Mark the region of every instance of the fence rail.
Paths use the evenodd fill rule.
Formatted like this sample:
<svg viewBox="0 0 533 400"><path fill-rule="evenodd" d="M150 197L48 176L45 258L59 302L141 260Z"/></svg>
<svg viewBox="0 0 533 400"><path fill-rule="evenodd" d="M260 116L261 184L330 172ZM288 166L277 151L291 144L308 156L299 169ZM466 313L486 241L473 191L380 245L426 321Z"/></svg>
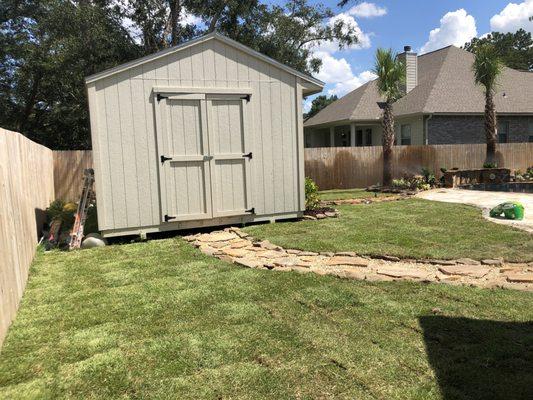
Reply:
<svg viewBox="0 0 533 400"><path fill-rule="evenodd" d="M365 187L382 182L382 150L381 146L367 147L305 148L305 173L315 181L321 189L335 189ZM445 167L449 169L456 167L461 169L482 167L485 159L486 148L485 144L463 144L459 145L395 146L393 150L393 178L399 178L405 175L419 174L423 167L429 168L440 178L440 168ZM497 164L501 167L524 170L529 166L533 166L533 143L507 143L497 145Z"/></svg>
<svg viewBox="0 0 533 400"><path fill-rule="evenodd" d="M29 268L34 256L39 232L45 217L44 211L54 198L53 158L52 151L45 147L37 144L17 133L0 128L0 346L15 314L26 284Z"/></svg>

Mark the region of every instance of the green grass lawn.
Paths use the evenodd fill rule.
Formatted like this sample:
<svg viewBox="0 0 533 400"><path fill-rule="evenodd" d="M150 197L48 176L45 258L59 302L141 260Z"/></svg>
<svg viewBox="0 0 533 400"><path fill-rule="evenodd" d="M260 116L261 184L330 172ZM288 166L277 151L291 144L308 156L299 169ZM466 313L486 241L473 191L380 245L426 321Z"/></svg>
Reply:
<svg viewBox="0 0 533 400"><path fill-rule="evenodd" d="M405 258L428 258L449 259L467 257L478 259L501 257L510 261L533 261L533 235L510 227L493 223L483 218L479 209L469 206L416 199L361 205L348 205L335 207L341 211L341 218L315 221L285 222L249 226L245 230L256 238L267 239L280 246L311 251L354 251L361 254L376 255L393 255Z"/></svg>
<svg viewBox="0 0 533 400"><path fill-rule="evenodd" d="M243 269L204 255L179 239L162 240L67 253L39 254L33 265L24 298L0 354L0 398L11 399L187 399L440 399L533 398L533 324L533 294L521 292L399 282L373 283L317 276ZM436 307L442 311L435 315L431 311Z"/></svg>
<svg viewBox="0 0 533 400"><path fill-rule="evenodd" d="M390 193L379 193L369 192L364 189L335 189L333 190L327 190L319 192L320 199L326 201L336 200L351 199L363 199L377 197L387 197L397 195Z"/></svg>

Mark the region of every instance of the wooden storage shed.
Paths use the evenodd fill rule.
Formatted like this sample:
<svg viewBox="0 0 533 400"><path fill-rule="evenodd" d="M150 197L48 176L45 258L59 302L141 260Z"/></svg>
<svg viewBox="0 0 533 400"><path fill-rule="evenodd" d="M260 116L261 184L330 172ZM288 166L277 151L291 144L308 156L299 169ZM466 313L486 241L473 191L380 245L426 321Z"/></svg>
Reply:
<svg viewBox="0 0 533 400"><path fill-rule="evenodd" d="M197 227L298 217L304 210L304 181L302 97L322 91L323 83L217 33L213 33L180 45L91 76L86 79L89 102L99 228L105 236L136 234Z"/></svg>

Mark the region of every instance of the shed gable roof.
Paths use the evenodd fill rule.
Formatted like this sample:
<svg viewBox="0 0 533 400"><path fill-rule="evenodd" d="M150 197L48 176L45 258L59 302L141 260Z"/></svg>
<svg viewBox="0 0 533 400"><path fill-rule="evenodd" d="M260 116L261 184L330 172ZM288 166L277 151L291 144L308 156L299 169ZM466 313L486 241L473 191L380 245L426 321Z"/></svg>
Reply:
<svg viewBox="0 0 533 400"><path fill-rule="evenodd" d="M195 45L211 40L218 40L226 44L234 47L250 55L279 68L291 74L299 77L305 81L317 86L321 89L325 84L321 81L307 74L300 72L295 69L277 61L244 45L216 32L213 32L208 34L181 44L158 52L123 64L89 76L85 78L86 84L100 80L127 70L175 53Z"/></svg>
<svg viewBox="0 0 533 400"><path fill-rule="evenodd" d="M467 51L453 46L449 46L418 57L418 85L394 104L394 115L400 116L424 113L483 113L485 104L482 88L475 84L472 69L474 55ZM322 110L316 115L304 123L306 127L348 120L352 121L377 119L381 118L381 110L378 103L382 100L377 91L376 81L372 81L354 90ZM500 77L495 100L497 113L518 113L533 114L533 73L520 71L505 67Z"/></svg>

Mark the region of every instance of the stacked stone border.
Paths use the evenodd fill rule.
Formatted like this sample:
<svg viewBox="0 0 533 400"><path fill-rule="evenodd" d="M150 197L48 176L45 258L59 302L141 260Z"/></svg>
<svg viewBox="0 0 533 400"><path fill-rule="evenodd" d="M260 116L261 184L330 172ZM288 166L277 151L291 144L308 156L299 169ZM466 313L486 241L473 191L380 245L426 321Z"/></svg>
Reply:
<svg viewBox="0 0 533 400"><path fill-rule="evenodd" d="M487 288L506 288L533 292L533 263L511 263L498 259L488 259L479 261L468 258L449 260L423 259L402 259L392 256L369 257L350 252L323 252L319 253L294 249L285 249L266 240L256 240L238 228L230 227L222 230L185 236L185 240L191 243L203 253L243 267L276 271L294 271L300 273L314 273L320 275L333 275L341 278L374 281L395 281L402 280L422 282L431 282L455 285L466 285Z"/></svg>

